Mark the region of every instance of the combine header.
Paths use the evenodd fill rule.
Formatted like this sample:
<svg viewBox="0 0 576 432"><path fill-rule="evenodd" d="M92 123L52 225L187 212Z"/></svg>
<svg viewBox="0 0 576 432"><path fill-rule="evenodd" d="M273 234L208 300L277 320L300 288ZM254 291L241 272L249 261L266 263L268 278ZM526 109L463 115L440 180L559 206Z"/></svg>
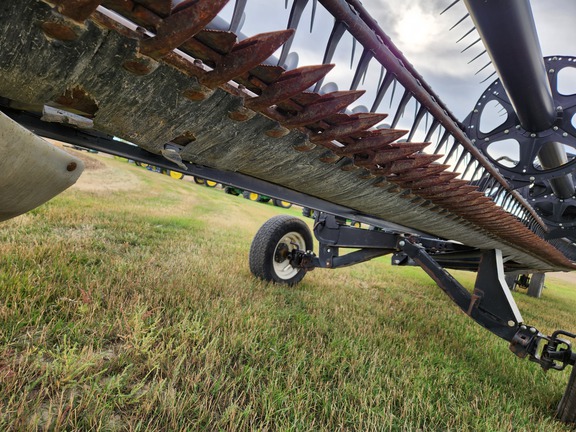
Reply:
<svg viewBox="0 0 576 432"><path fill-rule="evenodd" d="M513 353L539 363L545 369L565 369L576 361L570 342L576 335L560 330L548 337L524 322L504 280L505 275L575 269L573 156L565 148L574 146L576 98L557 91L558 72L576 61L568 56L543 59L528 0L463 1L498 74L464 123L455 118L358 0L287 0L286 28L245 36L240 31L247 2L238 0L225 20L226 0L4 0L0 5L0 107L3 111L0 140L7 164L28 157L18 193L24 196L39 186L25 179L66 177L81 166L75 161L55 158L47 175L38 148L16 122L38 134L299 204L314 211L319 252L313 253L312 234L297 218L282 216L269 220L255 236L250 255L251 272L265 280L295 284L312 268L337 268L391 253L396 264L415 263L421 266L465 313L492 332L510 342ZM564 421L576 421L576 376L574 371L557 415ZM5 202L0 214L10 216L26 211L66 186L50 187L51 181L41 181L47 189L31 205L11 207L14 200ZM474 292L467 292L444 268L460 268L479 272ZM318 47L319 62L298 66L294 46ZM483 116L488 105L500 104L506 114L505 120L488 129ZM316 27L329 25L319 41L301 21L306 12ZM353 73L337 57L344 47L352 48ZM509 143L510 151L497 156L490 147L497 142ZM368 230L346 226L346 219L362 222L376 228ZM345 76L346 90L338 90L331 80ZM8 145L15 135L23 137L17 151ZM339 248L353 248L357 251L339 256ZM279 15L284 2L276 2Z"/></svg>

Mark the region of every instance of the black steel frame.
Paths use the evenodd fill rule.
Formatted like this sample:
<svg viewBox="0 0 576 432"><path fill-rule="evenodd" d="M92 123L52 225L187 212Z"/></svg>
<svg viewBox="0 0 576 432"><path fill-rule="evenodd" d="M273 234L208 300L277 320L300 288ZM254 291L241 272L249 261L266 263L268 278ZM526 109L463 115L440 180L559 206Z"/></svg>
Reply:
<svg viewBox="0 0 576 432"><path fill-rule="evenodd" d="M504 268L501 253L497 251L481 251L375 218L342 206L239 173L228 172L184 162L184 169L162 157L99 132L77 129L58 123L48 123L41 120L37 115L0 106L2 111L16 121L39 135L110 154L154 165L163 168L241 188L315 209L315 226L314 233L320 243L319 256L307 251L298 251L290 262L308 270L315 268L335 268L353 265L384 255L393 254L398 264L415 263L424 269L457 305L475 321L493 333L511 343L510 348L518 357L528 357L542 366L545 370L554 369L561 370L576 362L576 353L572 352L570 342L560 337L576 338L575 334L560 330L547 337L534 328L524 325L521 316L504 280ZM453 258L459 263L455 267L478 271L474 292L470 293L451 276L443 267L449 267ZM370 225L375 229L369 230L356 228L346 225L347 218ZM358 250L339 256L340 248L353 248Z"/></svg>
<svg viewBox="0 0 576 432"><path fill-rule="evenodd" d="M139 147L119 140L115 140L113 136L89 129L77 129L61 123L51 123L42 121L39 115L35 115L29 112L12 109L2 105L0 100L0 111L7 115L15 121L38 135L93 150L156 166L160 168L202 178L264 195L316 210L322 210L328 213L384 229L421 235L426 235L424 232L389 222L357 211L351 208L340 205L237 172L224 171L183 161L184 169L162 156L151 153Z"/></svg>
<svg viewBox="0 0 576 432"><path fill-rule="evenodd" d="M570 341L566 338L576 338L575 334L559 330L548 336L541 333L534 327L526 325L512 296L504 277L504 267L501 250L478 251L455 243L389 231L369 230L348 226L345 220L329 214L317 212L315 216L314 234L319 242L319 256L303 251L296 251L292 263L307 269L318 268L337 268L355 264L388 254L403 254L423 269L461 310L481 326L510 343L510 349L519 357L529 359L540 364L544 370L554 369L561 370L576 363L576 353L572 351ZM456 254L469 257L468 269L473 268L478 272L473 292L469 291L444 269L438 260L445 254ZM350 248L359 249L342 256L339 255L339 248Z"/></svg>

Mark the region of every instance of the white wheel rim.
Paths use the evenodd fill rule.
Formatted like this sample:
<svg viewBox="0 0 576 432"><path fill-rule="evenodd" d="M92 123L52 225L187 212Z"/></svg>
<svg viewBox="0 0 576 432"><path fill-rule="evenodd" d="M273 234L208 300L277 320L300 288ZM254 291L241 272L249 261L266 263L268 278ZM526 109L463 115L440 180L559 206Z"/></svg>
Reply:
<svg viewBox="0 0 576 432"><path fill-rule="evenodd" d="M294 268L290 263L289 259L287 258L279 262L276 259L276 255L278 250L281 245L285 244L291 252L292 251L298 249L304 251L306 250L306 246L305 241L301 234L295 232L291 232L284 235L277 244L274 251L273 260L273 267L276 274L281 280L288 280L297 275L300 270L299 268Z"/></svg>

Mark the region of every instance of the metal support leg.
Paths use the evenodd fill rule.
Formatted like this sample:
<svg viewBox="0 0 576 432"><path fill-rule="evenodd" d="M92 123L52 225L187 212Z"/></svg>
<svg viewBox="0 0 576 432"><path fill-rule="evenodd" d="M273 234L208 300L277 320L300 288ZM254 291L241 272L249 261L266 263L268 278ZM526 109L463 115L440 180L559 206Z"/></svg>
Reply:
<svg viewBox="0 0 576 432"><path fill-rule="evenodd" d="M576 338L574 334L560 330L555 332L550 336L543 335L535 328L524 324L520 313L506 283L503 271L502 252L495 250L484 252L481 259L474 291L471 293L460 284L433 259L423 247L402 239L398 244L399 249L405 253L426 271L456 304L468 315L478 323L500 337L510 342L510 348L519 358L527 357L540 364L544 370L552 369L561 370L576 362L576 353L572 352L570 343L566 338Z"/></svg>
<svg viewBox="0 0 576 432"><path fill-rule="evenodd" d="M515 290L516 282L516 277L518 277L514 274L510 274L512 275L507 275L505 276L506 282L510 290L513 291Z"/></svg>
<svg viewBox="0 0 576 432"><path fill-rule="evenodd" d="M333 268L348 266L366 261L387 254L393 253L396 249L398 234L382 231L368 231L346 225L345 220L326 213L318 212L314 214L316 219L314 233L320 244L318 260L316 262L318 267ZM339 256L340 248L358 248L359 250Z"/></svg>
<svg viewBox="0 0 576 432"><path fill-rule="evenodd" d="M527 295L532 297L539 298L541 297L544 286L545 277L545 273L535 273L532 274L528 288Z"/></svg>

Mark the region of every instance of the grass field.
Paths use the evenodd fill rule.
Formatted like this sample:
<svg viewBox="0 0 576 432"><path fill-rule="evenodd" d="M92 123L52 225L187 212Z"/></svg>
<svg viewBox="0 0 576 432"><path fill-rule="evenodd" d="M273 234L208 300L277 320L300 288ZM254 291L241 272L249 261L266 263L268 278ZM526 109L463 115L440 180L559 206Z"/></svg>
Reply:
<svg viewBox="0 0 576 432"><path fill-rule="evenodd" d="M120 161L99 157L77 186L35 211L0 225L0 430L158 430L406 431L419 430L488 431L571 431L552 418L570 372L544 374L537 365L514 357L505 343L468 320L420 269L391 267L386 257L346 269L313 271L295 288L264 284L250 276L247 259L251 239L261 224L282 210L153 173ZM514 294L526 321L547 332L560 328L575 330L576 289L567 281L549 278L543 299L536 300L519 293ZM473 284L473 274L457 273L467 285Z"/></svg>

